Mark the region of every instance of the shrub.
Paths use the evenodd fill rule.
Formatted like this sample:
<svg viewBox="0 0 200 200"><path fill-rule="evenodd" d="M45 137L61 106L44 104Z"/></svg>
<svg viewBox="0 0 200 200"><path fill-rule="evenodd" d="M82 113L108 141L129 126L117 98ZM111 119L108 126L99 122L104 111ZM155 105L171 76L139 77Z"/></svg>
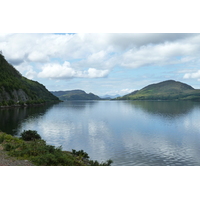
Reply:
<svg viewBox="0 0 200 200"><path fill-rule="evenodd" d="M10 106L15 104L16 103L12 100L9 100L8 102L8 106L9 104Z"/></svg>
<svg viewBox="0 0 200 200"><path fill-rule="evenodd" d="M73 149L72 150L72 154L76 156L83 157L81 158L89 159L89 157L87 153L82 150L77 151Z"/></svg>
<svg viewBox="0 0 200 200"><path fill-rule="evenodd" d="M104 166L110 166L113 162L114 161L110 159L105 162L100 165Z"/></svg>
<svg viewBox="0 0 200 200"><path fill-rule="evenodd" d="M11 144L7 143L9 144L6 143L4 146L4 150L6 151L10 151L16 148L15 147L15 146Z"/></svg>
<svg viewBox="0 0 200 200"><path fill-rule="evenodd" d="M0 136L0 144L4 141L5 135L6 134L1 133Z"/></svg>
<svg viewBox="0 0 200 200"><path fill-rule="evenodd" d="M71 166L76 164L74 158L72 156L65 154L61 152L56 152L52 153L48 153L36 156L31 159L34 164L42 166Z"/></svg>
<svg viewBox="0 0 200 200"><path fill-rule="evenodd" d="M105 162L99 163L96 159L95 161L91 160L89 160L89 157L87 153L82 150L77 151L73 149L72 150L72 155L76 156L80 159L82 159L86 161L92 166L109 166L114 162L110 159Z"/></svg>
<svg viewBox="0 0 200 200"><path fill-rule="evenodd" d="M25 129L21 134L21 138L26 141L30 141L34 140L41 139L41 136L36 132L38 131L30 130L25 131Z"/></svg>
<svg viewBox="0 0 200 200"><path fill-rule="evenodd" d="M110 160L108 160L105 162L99 163L96 159L95 161L91 160L89 162L91 166L110 166L113 162L113 161L109 159Z"/></svg>
<svg viewBox="0 0 200 200"><path fill-rule="evenodd" d="M1 102L2 106L8 106L7 101L4 100Z"/></svg>

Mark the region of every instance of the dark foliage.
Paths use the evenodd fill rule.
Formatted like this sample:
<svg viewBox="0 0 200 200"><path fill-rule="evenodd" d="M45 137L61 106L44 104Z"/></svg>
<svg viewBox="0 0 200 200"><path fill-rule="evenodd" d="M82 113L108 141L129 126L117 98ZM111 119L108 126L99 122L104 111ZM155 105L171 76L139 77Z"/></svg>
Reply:
<svg viewBox="0 0 200 200"><path fill-rule="evenodd" d="M78 156L88 159L89 159L89 157L87 153L82 150L77 151L73 149L72 150L72 154Z"/></svg>
<svg viewBox="0 0 200 200"><path fill-rule="evenodd" d="M41 139L41 136L36 132L38 131L30 130L25 130L27 131L24 130L21 134L21 138L26 141L30 141L34 140Z"/></svg>

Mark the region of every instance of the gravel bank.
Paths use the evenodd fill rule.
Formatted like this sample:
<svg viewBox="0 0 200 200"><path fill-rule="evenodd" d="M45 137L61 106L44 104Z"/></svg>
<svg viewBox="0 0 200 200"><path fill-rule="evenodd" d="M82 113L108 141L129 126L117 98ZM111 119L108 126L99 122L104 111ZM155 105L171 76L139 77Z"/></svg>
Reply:
<svg viewBox="0 0 200 200"><path fill-rule="evenodd" d="M3 148L1 144L0 145L0 166L34 166L30 161L26 160L18 160L15 158L8 156L6 151L3 151Z"/></svg>

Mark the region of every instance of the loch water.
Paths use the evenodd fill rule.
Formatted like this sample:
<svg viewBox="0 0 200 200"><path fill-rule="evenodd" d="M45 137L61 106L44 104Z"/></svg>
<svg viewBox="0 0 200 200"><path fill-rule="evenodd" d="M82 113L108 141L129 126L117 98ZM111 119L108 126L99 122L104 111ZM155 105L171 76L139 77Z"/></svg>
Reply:
<svg viewBox="0 0 200 200"><path fill-rule="evenodd" d="M114 161L112 165L121 166L200 166L200 102L182 101L65 101L57 104L35 107L4 109L0 109L0 130L10 134L19 136L23 130L36 130L47 143L56 146L62 146L62 149L71 151L72 149L83 150L88 153L91 159L101 162L110 159Z"/></svg>

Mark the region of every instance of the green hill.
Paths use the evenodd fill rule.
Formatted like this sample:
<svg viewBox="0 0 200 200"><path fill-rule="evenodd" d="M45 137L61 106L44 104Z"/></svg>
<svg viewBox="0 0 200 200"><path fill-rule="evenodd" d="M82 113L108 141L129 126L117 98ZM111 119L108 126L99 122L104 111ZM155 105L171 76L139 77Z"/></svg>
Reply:
<svg viewBox="0 0 200 200"><path fill-rule="evenodd" d="M61 100L100 100L101 98L96 95L95 95L92 93L87 94L85 91L81 90L73 90L69 91L56 91L51 93L56 96Z"/></svg>
<svg viewBox="0 0 200 200"><path fill-rule="evenodd" d="M5 60L4 56L0 54L0 106L3 105L9 105L19 103L19 102L24 103L38 103L46 101L58 101L59 99L52 94L41 84L35 81L30 80L24 77L11 65Z"/></svg>
<svg viewBox="0 0 200 200"><path fill-rule="evenodd" d="M199 102L200 98L200 91L199 89L195 89L188 85L187 84L172 80L168 80L156 84L152 84L145 87L140 90L136 91L133 92L117 99L128 100L198 100Z"/></svg>

